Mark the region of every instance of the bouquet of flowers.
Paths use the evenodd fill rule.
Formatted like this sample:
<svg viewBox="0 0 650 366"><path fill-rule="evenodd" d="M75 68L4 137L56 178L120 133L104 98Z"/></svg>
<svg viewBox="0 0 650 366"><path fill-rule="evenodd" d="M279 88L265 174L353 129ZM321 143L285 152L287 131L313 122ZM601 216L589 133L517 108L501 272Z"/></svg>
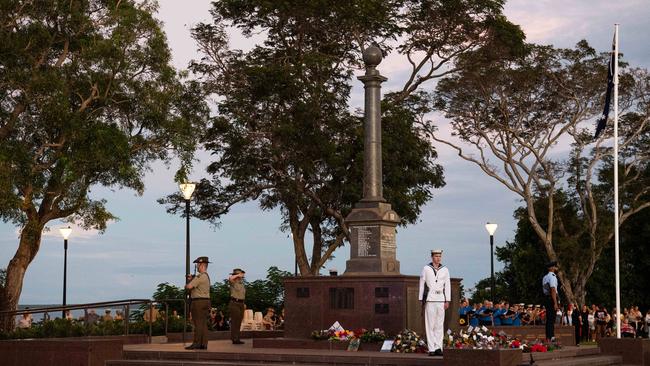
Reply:
<svg viewBox="0 0 650 366"><path fill-rule="evenodd" d="M425 341L413 331L406 329L396 336L391 349L391 352L404 353L427 353L427 346Z"/></svg>
<svg viewBox="0 0 650 366"><path fill-rule="evenodd" d="M562 347L559 341L555 340L550 342L538 340L527 343L522 344L521 348L524 353L535 352L551 352Z"/></svg>
<svg viewBox="0 0 650 366"><path fill-rule="evenodd" d="M489 331L485 326L479 327L474 327L470 326L465 330L461 329L459 333L455 334L449 329L445 341L446 347L460 349L520 349L524 352L545 352L560 348L562 346L556 341L550 344L539 340L531 341L522 340L509 336L503 331L497 333L494 331Z"/></svg>
<svg viewBox="0 0 650 366"><path fill-rule="evenodd" d="M325 340L330 338L333 334L334 333L327 330L315 330L311 332L311 338L315 340Z"/></svg>
<svg viewBox="0 0 650 366"><path fill-rule="evenodd" d="M350 340L357 337L356 336L354 332L354 331L342 329L343 330L334 331L334 332L329 338L329 340L338 341L345 341Z"/></svg>
<svg viewBox="0 0 650 366"><path fill-rule="evenodd" d="M372 330L367 330L363 329L363 331L360 336L361 341L366 343L373 342L379 342L383 341L387 338L385 333L384 331L379 329L380 328L376 328Z"/></svg>

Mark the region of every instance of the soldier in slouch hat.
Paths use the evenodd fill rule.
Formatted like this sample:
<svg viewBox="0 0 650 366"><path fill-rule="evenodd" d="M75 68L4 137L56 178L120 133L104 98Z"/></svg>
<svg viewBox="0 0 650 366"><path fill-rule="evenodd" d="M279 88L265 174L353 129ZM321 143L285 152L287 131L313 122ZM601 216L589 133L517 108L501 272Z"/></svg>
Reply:
<svg viewBox="0 0 650 366"><path fill-rule="evenodd" d="M245 288L243 283L243 279L246 272L239 268L235 268L229 277L230 293L229 311L231 318L231 339L233 344L242 344L246 343L240 340L240 331L241 323L244 315L245 305L244 307L245 293Z"/></svg>
<svg viewBox="0 0 650 366"><path fill-rule="evenodd" d="M210 280L207 271L209 260L207 256L202 256L193 261L197 265L198 275L188 277L189 283L185 286L190 292L191 301L190 312L192 318L194 333L193 343L185 349L207 349L208 340L207 337L208 330L207 325L207 320L211 305L210 300Z"/></svg>

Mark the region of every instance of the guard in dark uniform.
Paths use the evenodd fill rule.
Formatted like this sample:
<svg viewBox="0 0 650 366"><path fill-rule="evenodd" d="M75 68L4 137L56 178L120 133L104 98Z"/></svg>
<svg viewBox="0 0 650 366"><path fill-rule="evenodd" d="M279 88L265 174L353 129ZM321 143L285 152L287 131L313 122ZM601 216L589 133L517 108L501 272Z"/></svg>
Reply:
<svg viewBox="0 0 650 366"><path fill-rule="evenodd" d="M231 319L231 339L233 344L242 344L246 343L240 340L240 330L245 308L244 304L245 296L245 288L243 284L243 279L246 272L239 268L235 268L229 277L230 294L229 310Z"/></svg>
<svg viewBox="0 0 650 366"><path fill-rule="evenodd" d="M545 323L546 339L550 341L554 340L554 331L555 315L558 309L559 309L558 282L556 275L558 269L556 260L547 263L548 273L543 278L542 282L544 295L545 295L546 321Z"/></svg>
<svg viewBox="0 0 650 366"><path fill-rule="evenodd" d="M208 257L199 257L194 261L197 265L198 275L188 277L189 283L185 286L190 292L191 302L190 311L192 318L194 333L193 343L185 349L207 349L208 340L207 337L208 330L207 321L210 309L210 280L207 271L209 261Z"/></svg>

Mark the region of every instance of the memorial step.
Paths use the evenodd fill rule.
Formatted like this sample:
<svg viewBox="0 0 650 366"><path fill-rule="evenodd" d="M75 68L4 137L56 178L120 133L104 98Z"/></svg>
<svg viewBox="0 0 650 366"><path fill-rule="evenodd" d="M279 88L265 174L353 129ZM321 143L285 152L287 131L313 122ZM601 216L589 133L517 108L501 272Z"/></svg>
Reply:
<svg viewBox="0 0 650 366"><path fill-rule="evenodd" d="M229 350L218 350L215 346L213 351L187 351L165 350L136 350L125 348L122 360L112 360L106 362L106 366L181 366L226 365L267 365L282 366L286 365L315 366L337 365L346 366L369 366L384 365L407 366L443 366L443 357L428 357L422 354L403 354L372 352L355 352L320 350L279 350L240 348L238 352ZM150 345L155 347L160 345Z"/></svg>
<svg viewBox="0 0 650 366"><path fill-rule="evenodd" d="M533 365L536 366L599 366L622 365L622 357L618 356L601 355L591 356L571 357L556 359L552 359L536 361Z"/></svg>
<svg viewBox="0 0 650 366"><path fill-rule="evenodd" d="M235 366L233 365L242 366L261 366L260 362L225 361L200 361L174 360L165 359L163 360L114 360L106 361L105 366ZM299 364L293 362L289 363L272 363L273 366L322 366L322 364L311 364L301 363Z"/></svg>

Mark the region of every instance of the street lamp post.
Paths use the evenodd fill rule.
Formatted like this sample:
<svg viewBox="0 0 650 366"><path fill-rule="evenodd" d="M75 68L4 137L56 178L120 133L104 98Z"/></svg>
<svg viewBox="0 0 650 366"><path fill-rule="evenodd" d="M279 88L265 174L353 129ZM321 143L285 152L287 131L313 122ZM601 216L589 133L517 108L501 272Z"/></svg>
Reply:
<svg viewBox="0 0 650 366"><path fill-rule="evenodd" d="M195 189L196 185L195 183L183 183L179 185L180 188L186 203L185 211L186 219L186 270L185 272L186 276L186 282L190 272L190 201L193 193Z"/></svg>
<svg viewBox="0 0 650 366"><path fill-rule="evenodd" d="M498 225L493 223L488 223L484 226L488 232L490 236L490 241L491 263L491 301L494 302L495 281L494 272L494 248L493 250L494 244L494 233L496 232Z"/></svg>
<svg viewBox="0 0 650 366"><path fill-rule="evenodd" d="M185 279L186 285L189 281L190 267L190 202L191 198L197 184L188 182L188 183L179 184L179 187L182 193L186 203L185 211L186 219L186 264ZM185 320L184 318L183 339L183 343L185 343L185 339L184 337L188 319L187 315L188 311L188 303L190 294L186 291L184 306L184 312Z"/></svg>
<svg viewBox="0 0 650 366"><path fill-rule="evenodd" d="M72 231L72 230L69 226L66 228L60 228L59 230L61 234L64 239L64 263L63 286L63 293L62 306L66 307L66 299L67 277L67 260L68 238ZM62 319L65 319L65 310L63 310L62 315Z"/></svg>

